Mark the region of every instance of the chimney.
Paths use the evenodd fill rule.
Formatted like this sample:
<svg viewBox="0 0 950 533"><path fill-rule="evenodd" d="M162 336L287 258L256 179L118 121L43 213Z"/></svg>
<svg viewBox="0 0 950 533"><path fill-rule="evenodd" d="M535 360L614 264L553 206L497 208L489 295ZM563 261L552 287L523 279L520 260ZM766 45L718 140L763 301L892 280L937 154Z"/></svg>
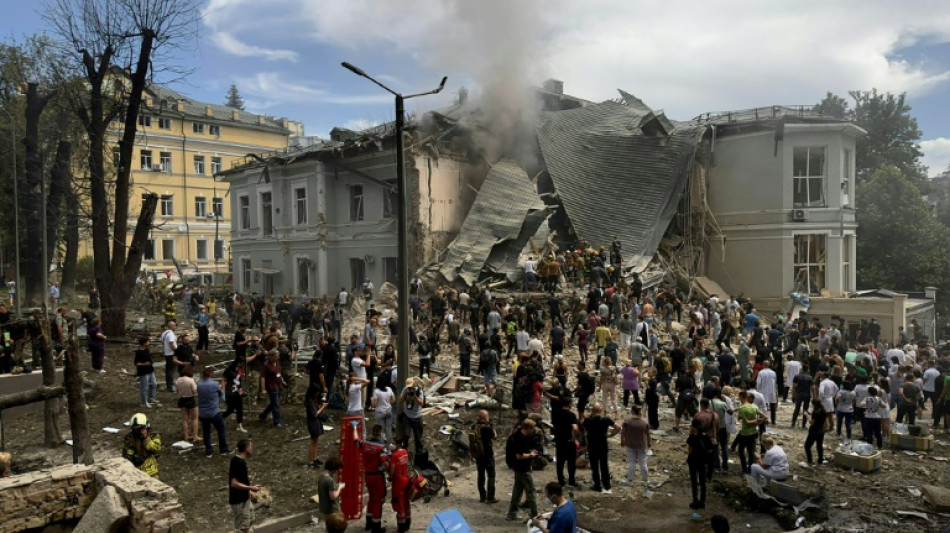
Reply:
<svg viewBox="0 0 950 533"><path fill-rule="evenodd" d="M184 112L185 110L184 102L183 102L179 100L175 104L175 110L179 112Z"/></svg>
<svg viewBox="0 0 950 533"><path fill-rule="evenodd" d="M235 109L235 110L232 111L232 120L237 121L241 120L240 119L240 111Z"/></svg>
<svg viewBox="0 0 950 533"><path fill-rule="evenodd" d="M564 94L563 90L564 86L564 81L558 80L552 78L544 81L542 85L543 89L549 92L557 94Z"/></svg>
<svg viewBox="0 0 950 533"><path fill-rule="evenodd" d="M206 116L212 117L214 116L214 112L213 108L209 105L206 105L206 111L205 109Z"/></svg>
<svg viewBox="0 0 950 533"><path fill-rule="evenodd" d="M258 118L258 124L261 125L265 125L266 117L263 115L259 115Z"/></svg>
<svg viewBox="0 0 950 533"><path fill-rule="evenodd" d="M459 88L458 95L458 105L464 105L467 101L469 91L464 86Z"/></svg>

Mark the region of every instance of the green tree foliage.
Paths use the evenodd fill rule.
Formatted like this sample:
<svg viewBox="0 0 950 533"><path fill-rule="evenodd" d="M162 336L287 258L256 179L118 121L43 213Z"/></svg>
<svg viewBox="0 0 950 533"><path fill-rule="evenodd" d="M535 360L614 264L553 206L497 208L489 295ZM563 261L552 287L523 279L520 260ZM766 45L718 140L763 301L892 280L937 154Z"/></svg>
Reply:
<svg viewBox="0 0 950 533"><path fill-rule="evenodd" d="M231 84L229 88L227 93L225 105L229 107L241 110L245 110L245 104L244 100L235 84Z"/></svg>
<svg viewBox="0 0 950 533"><path fill-rule="evenodd" d="M937 286L943 294L950 294L950 260L950 229L939 222L911 179L894 166L884 166L858 185L857 191L860 207L856 214L859 231L857 242L858 285L865 288L882 287L900 290L918 289L927 286ZM937 300L947 301L946 296Z"/></svg>
<svg viewBox="0 0 950 533"><path fill-rule="evenodd" d="M906 94L879 93L875 88L870 91L849 91L853 104L839 96L829 92L824 99L815 106L816 110L827 116L849 120L866 130L868 134L856 142L856 175L859 182L868 178L885 165L892 165L909 178L920 188L925 185L926 170L920 163L921 151L919 145L921 134L916 118L911 115L911 106L906 103Z"/></svg>

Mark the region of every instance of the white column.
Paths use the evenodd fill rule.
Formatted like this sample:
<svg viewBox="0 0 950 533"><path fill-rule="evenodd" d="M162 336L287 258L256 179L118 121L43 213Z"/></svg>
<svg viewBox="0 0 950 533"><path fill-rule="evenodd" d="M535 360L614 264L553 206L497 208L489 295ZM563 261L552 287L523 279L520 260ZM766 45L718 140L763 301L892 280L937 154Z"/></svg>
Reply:
<svg viewBox="0 0 950 533"><path fill-rule="evenodd" d="M322 162L315 165L316 183L313 200L307 200L316 206L314 222L317 228L316 265L316 295L329 294L327 257L328 237L326 199L327 194L326 187L326 178Z"/></svg>

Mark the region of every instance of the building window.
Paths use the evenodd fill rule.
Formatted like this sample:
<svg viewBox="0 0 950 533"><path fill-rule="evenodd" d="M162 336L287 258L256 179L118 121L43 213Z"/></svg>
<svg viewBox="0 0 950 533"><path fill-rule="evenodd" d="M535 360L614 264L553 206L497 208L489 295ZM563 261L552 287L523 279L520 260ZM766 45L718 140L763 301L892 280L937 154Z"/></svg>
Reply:
<svg viewBox="0 0 950 533"><path fill-rule="evenodd" d="M145 242L143 253L143 260L150 261L154 261L156 258L155 254L156 250L156 243L154 239L150 239Z"/></svg>
<svg viewBox="0 0 950 533"><path fill-rule="evenodd" d="M272 199L272 192L260 192L261 224L262 234L265 236L269 236L273 234L273 222Z"/></svg>
<svg viewBox="0 0 950 533"><path fill-rule="evenodd" d="M818 294L825 284L826 238L825 234L804 234L794 236L794 244L795 248L794 257L795 291L811 294Z"/></svg>
<svg viewBox="0 0 950 533"><path fill-rule="evenodd" d="M240 228L242 230L248 230L251 226L250 213L249 196L240 196L238 200L239 206Z"/></svg>
<svg viewBox="0 0 950 533"><path fill-rule="evenodd" d="M383 257L383 281L397 285L398 279L398 265L397 258L393 257Z"/></svg>
<svg viewBox="0 0 950 533"><path fill-rule="evenodd" d="M219 217L223 216L223 198L215 197L212 201L212 211L215 216Z"/></svg>
<svg viewBox="0 0 950 533"><path fill-rule="evenodd" d="M138 125L142 127L151 127L151 118L153 118L149 115L144 115L140 114L138 118Z"/></svg>
<svg viewBox="0 0 950 533"><path fill-rule="evenodd" d="M211 157L211 172L213 175L221 172L222 168L222 159L219 157Z"/></svg>
<svg viewBox="0 0 950 533"><path fill-rule="evenodd" d="M163 172L170 172L172 168L172 156L171 152L160 152L160 158L159 163L160 167Z"/></svg>
<svg viewBox="0 0 950 533"><path fill-rule="evenodd" d="M170 130L171 128L171 119L169 118L165 118L161 117L159 118L158 119L158 125L159 129Z"/></svg>
<svg viewBox="0 0 950 533"><path fill-rule="evenodd" d="M296 212L296 225L303 225L307 224L307 193L306 188L296 188L294 191L294 208Z"/></svg>
<svg viewBox="0 0 950 533"><path fill-rule="evenodd" d="M209 125L209 134L215 136L220 136L220 126L218 125Z"/></svg>
<svg viewBox="0 0 950 533"><path fill-rule="evenodd" d="M216 239L214 242L214 260L217 261L224 259L224 240Z"/></svg>
<svg viewBox="0 0 950 533"><path fill-rule="evenodd" d="M794 207L826 207L825 190L825 147L794 147L793 152L793 199Z"/></svg>
<svg viewBox="0 0 950 533"><path fill-rule="evenodd" d="M172 239L162 239L162 251L163 259L169 261L175 258L175 241Z"/></svg>
<svg viewBox="0 0 950 533"><path fill-rule="evenodd" d="M349 263L350 263L351 285L352 288L359 288L366 279L366 268L364 258L350 258Z"/></svg>
<svg viewBox="0 0 950 533"><path fill-rule="evenodd" d="M395 182L388 182L387 186L383 188L383 218L392 218L398 214L398 197Z"/></svg>
<svg viewBox="0 0 950 533"><path fill-rule="evenodd" d="M205 218L207 215L207 203L206 198L202 197L195 197L195 216L199 218Z"/></svg>
<svg viewBox="0 0 950 533"><path fill-rule="evenodd" d="M252 279L252 275L251 260L247 258L242 258L241 261L242 289L242 290L246 292L250 290L251 286Z"/></svg>
<svg viewBox="0 0 950 533"><path fill-rule="evenodd" d="M197 260L202 261L208 261L208 240L198 239L200 240L196 240L196 256Z"/></svg>
<svg viewBox="0 0 950 533"><path fill-rule="evenodd" d="M296 258L297 276L297 294L300 295L306 296L310 294L310 274L309 270L310 260L307 258Z"/></svg>
<svg viewBox="0 0 950 533"><path fill-rule="evenodd" d="M363 187L360 185L353 185L350 189L350 221L360 221L364 220L363 199Z"/></svg>
<svg viewBox="0 0 950 533"><path fill-rule="evenodd" d="M853 181L852 172L852 151L845 148L843 156L844 161L842 183L842 206L851 206L852 202L851 198L852 190L851 190Z"/></svg>
<svg viewBox="0 0 950 533"><path fill-rule="evenodd" d="M169 217L174 215L173 202L173 195L161 195L160 200L160 212L162 216L169 216Z"/></svg>
<svg viewBox="0 0 950 533"><path fill-rule="evenodd" d="M140 150L140 161L142 170L152 170L153 166L152 150Z"/></svg>
<svg viewBox="0 0 950 533"><path fill-rule="evenodd" d="M205 157L196 155L194 158L194 170L195 174L200 175L205 175Z"/></svg>
<svg viewBox="0 0 950 533"><path fill-rule="evenodd" d="M205 129L205 125L204 123L194 122L193 125L193 133L198 134L204 134Z"/></svg>

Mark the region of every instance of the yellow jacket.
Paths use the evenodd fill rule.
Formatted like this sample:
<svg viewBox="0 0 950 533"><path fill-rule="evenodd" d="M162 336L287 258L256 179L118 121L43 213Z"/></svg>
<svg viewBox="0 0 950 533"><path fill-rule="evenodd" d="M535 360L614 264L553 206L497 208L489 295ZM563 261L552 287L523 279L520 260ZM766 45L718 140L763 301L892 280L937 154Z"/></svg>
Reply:
<svg viewBox="0 0 950 533"><path fill-rule="evenodd" d="M126 435L123 445L123 456L130 461L138 468L148 475L153 477L157 477L159 470L157 460L157 454L161 451L162 447L161 439L159 434L150 432L144 439L138 437L133 432Z"/></svg>

